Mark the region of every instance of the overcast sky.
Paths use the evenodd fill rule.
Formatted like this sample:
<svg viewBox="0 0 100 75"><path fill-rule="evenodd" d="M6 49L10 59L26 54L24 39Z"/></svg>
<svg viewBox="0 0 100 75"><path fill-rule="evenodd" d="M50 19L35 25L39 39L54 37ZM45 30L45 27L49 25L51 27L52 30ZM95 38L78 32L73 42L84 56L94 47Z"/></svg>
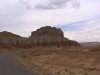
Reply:
<svg viewBox="0 0 100 75"><path fill-rule="evenodd" d="M4 31L8 31L13 33L18 34L24 37L28 37L31 35L31 31L35 31L36 29L46 25L50 26L54 26L63 30L64 34L64 36L72 40L75 40L79 42L94 41L100 41L100 0L0 0L0 32Z"/></svg>

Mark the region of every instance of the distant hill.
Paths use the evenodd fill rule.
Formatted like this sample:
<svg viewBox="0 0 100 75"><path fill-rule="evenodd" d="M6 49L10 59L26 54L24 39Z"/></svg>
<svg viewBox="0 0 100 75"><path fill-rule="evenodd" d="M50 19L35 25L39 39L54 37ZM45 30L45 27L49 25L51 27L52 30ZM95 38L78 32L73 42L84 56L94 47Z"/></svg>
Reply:
<svg viewBox="0 0 100 75"><path fill-rule="evenodd" d="M81 46L91 47L98 46L100 43L100 42L81 42L81 44L80 42Z"/></svg>

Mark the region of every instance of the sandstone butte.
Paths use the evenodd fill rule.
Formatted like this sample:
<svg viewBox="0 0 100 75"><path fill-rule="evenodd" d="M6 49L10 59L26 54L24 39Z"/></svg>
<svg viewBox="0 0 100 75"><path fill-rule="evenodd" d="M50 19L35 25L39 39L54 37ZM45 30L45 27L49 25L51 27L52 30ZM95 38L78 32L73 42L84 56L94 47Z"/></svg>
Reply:
<svg viewBox="0 0 100 75"><path fill-rule="evenodd" d="M36 30L36 31L31 32L31 36L27 38L22 37L18 35L14 34L10 32L5 31L1 32L0 33L0 46L1 48L8 47L6 48L12 47L25 48L29 48L37 46L79 46L81 45L77 42L73 40L69 40L68 38L65 38L62 30L54 27L46 26L45 27L41 27L41 28Z"/></svg>

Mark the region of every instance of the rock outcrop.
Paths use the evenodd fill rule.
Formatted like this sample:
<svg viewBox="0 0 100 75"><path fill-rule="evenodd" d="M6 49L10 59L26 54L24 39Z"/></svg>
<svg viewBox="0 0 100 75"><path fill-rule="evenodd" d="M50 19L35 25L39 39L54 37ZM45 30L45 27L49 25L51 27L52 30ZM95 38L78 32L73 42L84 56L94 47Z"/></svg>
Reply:
<svg viewBox="0 0 100 75"><path fill-rule="evenodd" d="M37 29L37 30L32 32L30 37L64 37L62 30L54 27L46 26L47 27L43 27L39 29Z"/></svg>
<svg viewBox="0 0 100 75"><path fill-rule="evenodd" d="M4 37L5 39L5 37L8 38L22 38L22 37L16 34L10 33L12 32L2 31L4 32L0 32L0 37Z"/></svg>
<svg viewBox="0 0 100 75"><path fill-rule="evenodd" d="M1 32L0 35L0 47L19 47L28 48L36 46L79 46L81 45L77 42L72 40L68 40L70 39L64 37L63 34L62 30L60 29L58 29L54 27L46 26L47 27L43 27L39 29L37 29L37 31L32 32L32 35L28 38L24 38L18 35L12 34L14 33L6 32Z"/></svg>
<svg viewBox="0 0 100 75"><path fill-rule="evenodd" d="M64 37L63 32L61 29L53 27L48 26L44 26L46 27L43 27L39 29L37 29L37 30L32 32L30 37L32 40L32 38L37 40L34 41L38 41L38 44L41 45L50 45L63 46L77 46L81 45L77 42L72 40L68 40L70 39Z"/></svg>

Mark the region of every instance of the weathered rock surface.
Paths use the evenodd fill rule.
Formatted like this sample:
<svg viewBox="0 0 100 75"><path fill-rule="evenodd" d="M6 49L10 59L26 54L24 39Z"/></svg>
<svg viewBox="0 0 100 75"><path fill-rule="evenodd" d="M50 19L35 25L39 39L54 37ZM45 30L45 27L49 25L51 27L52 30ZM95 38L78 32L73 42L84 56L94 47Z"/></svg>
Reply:
<svg viewBox="0 0 100 75"><path fill-rule="evenodd" d="M70 40L66 38L64 38L63 33L61 30L62 29L58 29L54 27L53 28L51 27L45 26L47 27L43 27L34 32L32 32L32 36L31 34L30 38L24 38L18 35L12 34L14 33L6 32L1 32L0 35L0 47L21 47L28 48L36 46L80 46L80 44L78 42Z"/></svg>
<svg viewBox="0 0 100 75"><path fill-rule="evenodd" d="M0 37L4 37L11 38L22 38L22 37L16 34L10 33L12 32L2 31L4 32L0 32Z"/></svg>
<svg viewBox="0 0 100 75"><path fill-rule="evenodd" d="M37 29L37 30L32 32L30 37L64 37L63 33L61 29L58 29L54 27L46 26L47 27L43 27L39 29Z"/></svg>

